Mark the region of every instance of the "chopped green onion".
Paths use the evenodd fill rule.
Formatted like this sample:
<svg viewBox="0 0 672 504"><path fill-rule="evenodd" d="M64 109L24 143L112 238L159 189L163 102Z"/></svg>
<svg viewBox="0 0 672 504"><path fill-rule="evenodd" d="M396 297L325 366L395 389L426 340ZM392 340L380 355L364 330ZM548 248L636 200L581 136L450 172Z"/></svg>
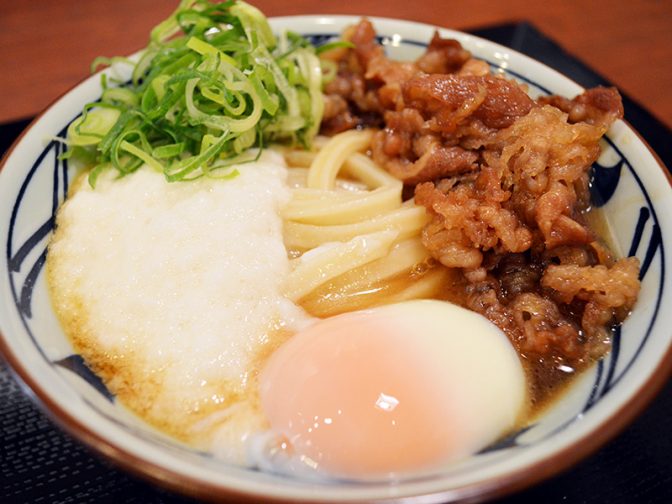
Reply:
<svg viewBox="0 0 672 504"><path fill-rule="evenodd" d="M266 18L260 10L253 6L241 1L232 5L230 10L232 14L238 18L243 26L248 39L254 46L264 46L270 50L276 47L277 42L275 37Z"/></svg>
<svg viewBox="0 0 672 504"><path fill-rule="evenodd" d="M158 171L163 172L164 168L162 164L158 161L150 154L141 149L134 145L126 141L122 141L120 144L120 148L142 160L142 161Z"/></svg>
<svg viewBox="0 0 672 504"><path fill-rule="evenodd" d="M153 149L152 153L152 157L160 159L177 157L184 152L186 148L186 144L183 142L179 142L181 143L177 143L160 146Z"/></svg>
<svg viewBox="0 0 672 504"><path fill-rule="evenodd" d="M199 54L204 56L209 55L215 55L219 56L222 60L235 67L239 67L238 62L234 59L226 54L220 51L215 47L206 42L195 37L191 37L185 45Z"/></svg>
<svg viewBox="0 0 672 504"><path fill-rule="evenodd" d="M356 46L352 42L343 40L339 40L324 44L316 48L316 54L319 55L325 52L338 48L353 48Z"/></svg>
<svg viewBox="0 0 672 504"><path fill-rule="evenodd" d="M120 86L109 86L103 73L101 101L86 105L82 116L72 123L68 131L68 142L73 148L95 152L95 163L88 180L93 185L103 170L116 169L121 177L146 164L164 173L168 181L190 180L203 176L229 178L237 173L231 166L244 158L245 150L256 147L259 152L268 142L284 142L308 147L318 130L323 110L322 96L323 72L316 50L304 38L292 33L281 34L279 41L274 35L266 18L258 9L242 1L182 0L174 13L152 30L148 46L134 65L131 82ZM94 64L129 63L127 58L97 58Z"/></svg>
<svg viewBox="0 0 672 504"><path fill-rule="evenodd" d="M102 96L102 101L106 103L116 104L128 106L136 106L139 101L138 95L129 89L120 87L110 88L104 90Z"/></svg>
<svg viewBox="0 0 672 504"><path fill-rule="evenodd" d="M120 110L113 108L102 107L89 110L85 109L84 114L71 123L68 129L68 143L73 146L83 146L94 145L100 143L102 138L112 129L117 122L121 114Z"/></svg>
<svg viewBox="0 0 672 504"><path fill-rule="evenodd" d="M136 64L128 58L124 57L115 57L111 58L103 57L97 57L91 64L91 72L95 72L99 67L104 66L110 66L114 64L120 63L124 63L132 66Z"/></svg>

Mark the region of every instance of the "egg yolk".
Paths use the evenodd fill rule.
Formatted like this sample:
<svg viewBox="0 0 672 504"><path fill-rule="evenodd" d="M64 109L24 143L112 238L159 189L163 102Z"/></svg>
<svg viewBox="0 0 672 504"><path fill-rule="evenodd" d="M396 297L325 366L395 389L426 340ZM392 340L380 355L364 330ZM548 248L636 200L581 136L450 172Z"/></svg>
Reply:
<svg viewBox="0 0 672 504"><path fill-rule="evenodd" d="M414 301L371 310L346 314L319 321L293 337L270 358L260 377L260 393L263 408L274 431L287 439L292 451L304 464L337 477L365 478L423 470L464 457L488 444L513 426L520 412L525 394L524 379L517 355L504 335L484 318L461 308L440 301Z"/></svg>

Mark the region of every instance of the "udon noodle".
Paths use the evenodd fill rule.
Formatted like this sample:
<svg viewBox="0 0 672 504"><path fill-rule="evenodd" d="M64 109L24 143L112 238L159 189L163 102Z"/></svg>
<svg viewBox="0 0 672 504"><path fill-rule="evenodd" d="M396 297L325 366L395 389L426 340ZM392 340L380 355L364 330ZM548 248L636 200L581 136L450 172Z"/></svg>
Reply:
<svg viewBox="0 0 672 504"><path fill-rule="evenodd" d="M290 182L293 187L291 200L283 210L285 243L294 258L291 263L292 269L287 281L287 294L289 298L302 304L315 315L324 316L379 303L434 296L446 274L445 270L436 268L420 239L421 231L429 220L424 208L402 199L403 184L364 154L370 143L373 132L352 130L318 142L320 149L311 151L284 150L290 169ZM406 285L389 288L402 274L407 277Z"/></svg>

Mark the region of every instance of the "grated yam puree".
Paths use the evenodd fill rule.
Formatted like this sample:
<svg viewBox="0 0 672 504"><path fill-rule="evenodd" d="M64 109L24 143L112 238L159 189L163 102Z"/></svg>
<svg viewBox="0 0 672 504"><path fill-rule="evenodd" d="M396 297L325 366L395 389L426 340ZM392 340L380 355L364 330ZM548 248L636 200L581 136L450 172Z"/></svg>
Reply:
<svg viewBox="0 0 672 504"><path fill-rule="evenodd" d="M255 387L258 362L280 342L284 325L302 313L282 295L281 286L290 269L283 241L280 209L290 198L285 164L280 155L267 149L257 162L239 165L240 175L228 181L204 178L188 183L167 183L163 175L145 167L119 180L110 170L99 178L95 190L81 179L59 211L56 230L48 255L49 282L56 311L77 350L126 406L155 426L184 441L243 464L245 459L242 441L254 431L264 427Z"/></svg>

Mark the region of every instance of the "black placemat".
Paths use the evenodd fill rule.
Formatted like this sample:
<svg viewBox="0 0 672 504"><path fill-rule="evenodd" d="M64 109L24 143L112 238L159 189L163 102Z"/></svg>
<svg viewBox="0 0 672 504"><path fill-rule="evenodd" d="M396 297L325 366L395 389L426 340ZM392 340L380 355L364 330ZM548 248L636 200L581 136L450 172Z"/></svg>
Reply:
<svg viewBox="0 0 672 504"><path fill-rule="evenodd" d="M21 389L4 364L0 361L0 504L45 503L108 503L185 504L193 501L155 487L116 469L62 432L33 405L28 392ZM565 504L570 503L600 504L613 503L672 503L672 380L641 417L608 445L567 472L527 490L501 500L498 504L529 503ZM528 54L567 75L586 87L609 83L526 22L471 30L475 34ZM625 116L650 144L668 167L672 166L672 133L638 104L624 95ZM6 150L13 140L29 122L25 120L0 126L0 154Z"/></svg>

